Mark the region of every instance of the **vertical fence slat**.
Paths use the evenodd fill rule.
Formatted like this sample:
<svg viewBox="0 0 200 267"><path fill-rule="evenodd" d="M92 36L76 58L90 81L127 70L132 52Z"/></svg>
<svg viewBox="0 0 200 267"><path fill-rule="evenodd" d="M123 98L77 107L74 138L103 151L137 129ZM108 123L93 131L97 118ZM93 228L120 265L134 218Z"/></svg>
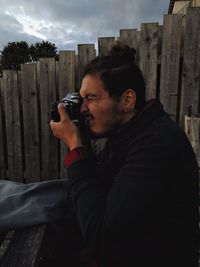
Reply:
<svg viewBox="0 0 200 267"><path fill-rule="evenodd" d="M182 83L181 97L181 101L180 122L183 127L184 121L184 115L187 114L188 108L191 104L192 110L194 114L198 114L199 110L199 101L200 79L200 8L189 8L186 17L186 28L184 44L183 70Z"/></svg>
<svg viewBox="0 0 200 267"><path fill-rule="evenodd" d="M7 145L8 167L8 175L9 179L22 182L23 180L22 152L21 149L22 148L21 141L21 129L20 120L19 101L18 78L17 71L3 71L3 92L4 96L5 118L6 133L7 141Z"/></svg>
<svg viewBox="0 0 200 267"><path fill-rule="evenodd" d="M98 40L98 54L99 56L103 56L107 55L107 54L110 49L115 43L115 37L99 37Z"/></svg>
<svg viewBox="0 0 200 267"><path fill-rule="evenodd" d="M5 128L3 124L3 117L4 113L3 108L3 100L2 83L2 78L0 78L0 152L1 150L0 157L0 179L6 179L6 171L5 154L5 142L3 137L5 133L4 130Z"/></svg>
<svg viewBox="0 0 200 267"><path fill-rule="evenodd" d="M123 44L136 49L138 46L137 29L120 29L120 37L119 39Z"/></svg>
<svg viewBox="0 0 200 267"><path fill-rule="evenodd" d="M10 131L9 126L10 125L12 125L13 115L14 114L8 114L10 113L8 109L11 104L10 102L12 98L11 99L12 96L9 97L9 99L6 99L6 97L8 93L6 93L9 89L8 90L9 76L8 71L3 71L3 75L1 83L2 96L4 113L4 135L6 139L4 139L4 148L6 148L6 154L7 160L6 158L7 163L6 170L6 176L10 178L12 181L13 175L12 170L14 166L13 165L13 161L14 153L12 150L11 152L13 140L12 135L12 128ZM10 122L9 124L9 120L10 118ZM9 145L9 147L6 146ZM6 100L6 104L5 102Z"/></svg>
<svg viewBox="0 0 200 267"><path fill-rule="evenodd" d="M80 88L79 75L79 56L77 55L75 55L75 91L78 92Z"/></svg>
<svg viewBox="0 0 200 267"><path fill-rule="evenodd" d="M137 53L136 54L136 62L139 62L139 46L140 36L140 32L135 29L120 29L120 36L119 41L125 45L126 45L132 48L135 48Z"/></svg>
<svg viewBox="0 0 200 267"><path fill-rule="evenodd" d="M146 100L148 100L156 97L157 77L158 52L158 42L159 24L157 23L143 23L145 24L141 24L140 41L139 47L140 49L140 57L139 55L140 60L139 65L142 72L143 73L146 85Z"/></svg>
<svg viewBox="0 0 200 267"><path fill-rule="evenodd" d="M37 87L36 74L36 64L22 64L21 67L21 74L22 94L23 114L24 136L25 161L25 172L24 177L27 182L32 182L40 180L40 159L39 138L39 134L38 111Z"/></svg>
<svg viewBox="0 0 200 267"><path fill-rule="evenodd" d="M188 138L190 141L197 158L198 164L200 168L200 138L199 134L200 128L200 118L192 117L185 115L184 119L185 123L184 128Z"/></svg>
<svg viewBox="0 0 200 267"><path fill-rule="evenodd" d="M41 161L41 170L42 168L41 176L41 180L58 179L59 177L59 173L58 166L59 168L58 159L58 141L52 133L49 126L50 118L50 107L51 101L55 101L56 97L56 67L54 58L44 58L39 60L39 66L40 78L39 82L40 88L39 87L40 97L40 107L41 115L40 113L41 122L40 120L41 138L41 150L42 154Z"/></svg>
<svg viewBox="0 0 200 267"><path fill-rule="evenodd" d="M59 61L56 61L56 67L55 65L56 69L56 98L58 101L59 95Z"/></svg>
<svg viewBox="0 0 200 267"><path fill-rule="evenodd" d="M63 51L60 53L59 60L59 95L60 99L64 97L67 93L70 93L75 91L75 51Z"/></svg>
<svg viewBox="0 0 200 267"><path fill-rule="evenodd" d="M82 76L84 68L88 62L94 59L96 53L95 52L95 45L93 44L80 44L82 45L78 45L78 88L80 88L81 84Z"/></svg>
<svg viewBox="0 0 200 267"><path fill-rule="evenodd" d="M158 64L161 64L161 58L162 46L163 32L163 25L159 25L158 30Z"/></svg>
<svg viewBox="0 0 200 267"><path fill-rule="evenodd" d="M75 92L75 52L73 51L64 51L60 53L59 73L59 97L60 99L64 97L67 93ZM63 163L63 161L64 157L67 152L67 149L65 145L61 142L60 147L60 156L61 160L60 165L60 172L61 178L66 178L67 174L66 169Z"/></svg>
<svg viewBox="0 0 200 267"><path fill-rule="evenodd" d="M175 122L177 118L177 107L178 95L179 77L180 65L181 45L181 41L182 15L177 14L175 15L167 15L164 17L163 34L162 46L161 65L161 72L160 95L160 99L165 109L169 114Z"/></svg>

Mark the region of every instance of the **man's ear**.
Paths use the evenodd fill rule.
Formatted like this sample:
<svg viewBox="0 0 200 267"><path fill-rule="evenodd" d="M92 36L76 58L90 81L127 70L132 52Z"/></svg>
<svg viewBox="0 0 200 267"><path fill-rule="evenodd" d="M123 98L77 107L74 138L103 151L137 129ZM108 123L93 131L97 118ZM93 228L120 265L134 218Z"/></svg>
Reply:
<svg viewBox="0 0 200 267"><path fill-rule="evenodd" d="M134 90L132 89L128 89L122 94L121 99L122 108L124 112L128 112L132 111L135 107L136 101L136 94Z"/></svg>

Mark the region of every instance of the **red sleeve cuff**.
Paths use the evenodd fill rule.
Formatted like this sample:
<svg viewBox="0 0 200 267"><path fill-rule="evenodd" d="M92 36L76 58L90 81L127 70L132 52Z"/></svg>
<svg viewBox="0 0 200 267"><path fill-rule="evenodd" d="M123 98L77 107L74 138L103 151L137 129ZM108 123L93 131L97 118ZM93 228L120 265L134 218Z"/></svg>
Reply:
<svg viewBox="0 0 200 267"><path fill-rule="evenodd" d="M72 150L67 154L66 155L64 159L64 163L66 167L68 167L76 161L81 160L79 159L84 159L86 156L86 152L84 148L85 147L78 147Z"/></svg>

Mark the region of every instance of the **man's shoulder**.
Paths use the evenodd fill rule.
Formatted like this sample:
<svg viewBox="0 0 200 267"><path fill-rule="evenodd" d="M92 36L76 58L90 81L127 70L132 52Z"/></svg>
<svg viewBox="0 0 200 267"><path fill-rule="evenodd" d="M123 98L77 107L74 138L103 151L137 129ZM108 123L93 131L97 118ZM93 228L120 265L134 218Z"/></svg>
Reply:
<svg viewBox="0 0 200 267"><path fill-rule="evenodd" d="M183 128L182 128L175 122L170 118L168 114L166 114L159 119L161 120L155 121L155 131L158 137L163 138L169 145L172 144L172 145L175 144L176 146L181 145L181 146L184 145L191 146L191 145Z"/></svg>
<svg viewBox="0 0 200 267"><path fill-rule="evenodd" d="M164 112L164 113L154 118L150 123L145 125L145 127L140 129L136 135L133 130L131 138L131 134L127 140L126 149L127 152L134 153L143 151L145 153L151 152L156 153L161 150L163 151L163 155L166 153L171 154L171 158L177 157L179 155L183 152L192 155L193 151L190 143L183 129L176 123Z"/></svg>

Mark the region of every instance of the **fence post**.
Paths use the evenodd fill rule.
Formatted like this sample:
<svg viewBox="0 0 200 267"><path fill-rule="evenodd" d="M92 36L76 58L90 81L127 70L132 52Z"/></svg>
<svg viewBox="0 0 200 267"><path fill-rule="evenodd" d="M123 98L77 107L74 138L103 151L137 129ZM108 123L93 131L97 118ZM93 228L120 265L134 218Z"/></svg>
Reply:
<svg viewBox="0 0 200 267"><path fill-rule="evenodd" d="M101 56L106 56L108 52L112 47L115 43L115 37L99 37L98 40L98 55Z"/></svg>
<svg viewBox="0 0 200 267"><path fill-rule="evenodd" d="M200 77L200 50L199 46L200 42L200 7L195 8L193 7L188 9L186 17L186 29L184 43L183 69L182 80L181 100L180 117L180 123L183 127L184 121L184 115L187 114L187 110L188 106L192 105L193 114L198 114L199 104L199 99Z"/></svg>
<svg viewBox="0 0 200 267"><path fill-rule="evenodd" d="M162 42L161 68L160 96L160 100L164 106L164 108L175 122L177 119L177 111L178 113L177 106L178 102L179 80L180 63L181 51L181 43L182 21L182 15L178 14L174 15L165 15L164 20Z"/></svg>
<svg viewBox="0 0 200 267"><path fill-rule="evenodd" d="M135 29L120 29L120 36L119 41L125 45L130 46L128 47L135 48L136 50L136 63L140 62L139 61L139 46L140 36L140 32Z"/></svg>
<svg viewBox="0 0 200 267"><path fill-rule="evenodd" d="M78 89L80 88L81 84L82 76L84 68L88 62L95 58L96 55L95 46L94 44L79 44L78 47Z"/></svg>
<svg viewBox="0 0 200 267"><path fill-rule="evenodd" d="M146 100L148 100L156 97L157 79L158 54L159 38L158 39L159 31L159 24L157 23L143 23L142 25L141 23L140 42L139 47L140 49L139 54L140 52L139 58L140 60L139 65L142 72L143 73L146 85Z"/></svg>
<svg viewBox="0 0 200 267"><path fill-rule="evenodd" d="M63 51L60 53L59 60L59 98L61 99L68 93L76 92L75 91L75 51ZM60 146L60 172L61 178L66 178L67 174L66 169L63 162L65 154L67 153L67 147L61 141Z"/></svg>
<svg viewBox="0 0 200 267"><path fill-rule="evenodd" d="M37 83L36 66L35 62L30 64L21 64L21 75L22 97L23 116L24 136L24 142L25 164L25 172L24 177L27 182L34 182L40 180L40 168L41 170L40 163L41 162L40 155L40 148L39 144L40 140L39 135L38 109L38 98Z"/></svg>
<svg viewBox="0 0 200 267"><path fill-rule="evenodd" d="M0 179L6 179L6 170L5 153L5 142L4 137L5 139L4 132L5 127L4 124L4 113L3 106L2 83L2 78L0 78L0 149L1 153L0 154Z"/></svg>
<svg viewBox="0 0 200 267"><path fill-rule="evenodd" d="M49 125L50 119L50 114L51 102L56 100L56 64L54 58L41 58L38 65L40 76L39 74L40 79L38 79L39 85L40 107L40 127L41 149L41 168L42 170L41 175L41 179L44 180L55 179L59 178L59 173L58 166L59 168L58 157L58 140L53 135Z"/></svg>
<svg viewBox="0 0 200 267"><path fill-rule="evenodd" d="M3 71L2 86L4 100L5 118L5 129L7 144L7 153L8 161L7 159L8 167L8 178L11 180L23 182L23 168L22 159L21 128L20 114L19 103L19 96L18 79L18 75L17 71L11 70L8 71Z"/></svg>
<svg viewBox="0 0 200 267"><path fill-rule="evenodd" d="M75 51L61 51L59 57L59 98L61 99L68 93L75 92Z"/></svg>
<svg viewBox="0 0 200 267"><path fill-rule="evenodd" d="M200 117L196 117L192 116L192 117L185 115L184 120L185 118L185 132L188 137L188 138L190 141L197 158L198 164L200 168L200 166L200 131Z"/></svg>

